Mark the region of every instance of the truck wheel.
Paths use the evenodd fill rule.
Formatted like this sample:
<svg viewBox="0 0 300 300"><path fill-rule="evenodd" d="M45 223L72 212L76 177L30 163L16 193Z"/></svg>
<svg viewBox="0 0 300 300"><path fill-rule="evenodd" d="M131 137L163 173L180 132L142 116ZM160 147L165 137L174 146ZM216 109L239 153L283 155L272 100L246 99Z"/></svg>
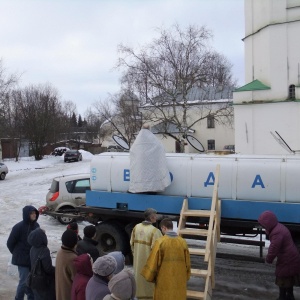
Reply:
<svg viewBox="0 0 300 300"><path fill-rule="evenodd" d="M119 224L110 222L108 223L102 222L104 223L100 223L97 227L96 240L98 241L98 245L97 247L99 251L100 256L107 254L114 251L121 251L125 256L129 251L129 240L127 235L124 229Z"/></svg>

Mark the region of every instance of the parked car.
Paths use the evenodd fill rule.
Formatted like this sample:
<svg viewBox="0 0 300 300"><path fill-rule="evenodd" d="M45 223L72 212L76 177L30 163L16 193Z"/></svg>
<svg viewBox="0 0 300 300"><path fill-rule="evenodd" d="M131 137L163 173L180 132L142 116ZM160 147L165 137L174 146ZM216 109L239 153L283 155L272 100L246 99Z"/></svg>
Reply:
<svg viewBox="0 0 300 300"><path fill-rule="evenodd" d="M77 161L82 161L82 154L77 150L67 150L65 153L64 158L64 162L76 161L79 162Z"/></svg>
<svg viewBox="0 0 300 300"><path fill-rule="evenodd" d="M107 148L107 152L123 152L124 150L121 146L117 145L109 145Z"/></svg>
<svg viewBox="0 0 300 300"><path fill-rule="evenodd" d="M85 194L86 190L90 190L90 181L89 174L79 174L77 175L71 175L56 177L53 180L49 191L46 196L46 205L49 210L56 211L66 211L74 209L77 206L85 204L86 196ZM57 217L58 221L63 224L68 224L76 220L71 218L65 217Z"/></svg>
<svg viewBox="0 0 300 300"><path fill-rule="evenodd" d="M235 145L225 145L223 149L234 153L235 151Z"/></svg>
<svg viewBox="0 0 300 300"><path fill-rule="evenodd" d="M62 156L66 151L70 150L69 148L65 147L59 147L55 148L51 154L52 155L58 156Z"/></svg>
<svg viewBox="0 0 300 300"><path fill-rule="evenodd" d="M6 165L4 163L0 163L0 180L4 180L6 176L7 172L8 174L8 169Z"/></svg>

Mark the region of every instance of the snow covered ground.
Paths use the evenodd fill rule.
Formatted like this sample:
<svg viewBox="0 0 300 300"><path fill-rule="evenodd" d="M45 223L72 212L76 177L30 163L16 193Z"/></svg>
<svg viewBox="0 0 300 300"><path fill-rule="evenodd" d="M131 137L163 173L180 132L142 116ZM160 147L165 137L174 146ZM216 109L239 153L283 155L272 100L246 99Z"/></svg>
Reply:
<svg viewBox="0 0 300 300"><path fill-rule="evenodd" d="M63 156L49 156L40 161L35 161L34 158L21 158L19 162L11 160L5 160L4 163L8 166L9 172L5 180L0 182L0 210L1 208L0 228L0 299L13 299L17 283L17 276L11 276L7 275L7 271L8 263L11 257L10 253L6 246L7 239L13 225L22 220L22 208L27 205L32 205L38 208L45 205L45 198L54 176L83 173L89 173L89 165L93 154L83 151L83 160L79 162L64 163ZM38 222L43 229L45 229L48 239L48 246L54 257L61 244L60 238L66 227L53 218L48 216L40 216ZM87 223L83 222L79 224L79 229L82 236L83 229Z"/></svg>
<svg viewBox="0 0 300 300"><path fill-rule="evenodd" d="M26 205L32 205L38 208L45 205L45 198L54 176L83 173L88 173L90 161L93 155L88 152L83 151L83 160L80 162L68 163L64 163L63 157L59 157L49 156L40 161L36 161L32 158L21 158L19 162L11 160L6 160L5 163L9 168L9 172L5 180L0 182L0 209L1 207L0 229L0 300L13 299L18 279L16 275L12 276L7 274L8 264L10 260L11 256L6 246L7 239L13 225L14 225L22 219L22 208ZM216 286L213 292L213 300L239 299L242 300L255 299L263 300L276 299L277 295L277 288L274 283L274 265L268 265L261 263L250 262L231 260L217 257L215 270L216 274ZM48 245L54 258L61 244L60 238L66 227L51 217L45 216L40 216L38 221L41 227L45 230L48 237ZM218 252L240 254L258 257L259 248L243 245L221 244L218 247ZM189 281L189 286L197 287L198 281L195 277ZM79 225L80 234L82 235L83 228L89 223L81 222ZM300 291L296 290L295 295L300 300ZM197 264L194 258L192 258L193 263Z"/></svg>

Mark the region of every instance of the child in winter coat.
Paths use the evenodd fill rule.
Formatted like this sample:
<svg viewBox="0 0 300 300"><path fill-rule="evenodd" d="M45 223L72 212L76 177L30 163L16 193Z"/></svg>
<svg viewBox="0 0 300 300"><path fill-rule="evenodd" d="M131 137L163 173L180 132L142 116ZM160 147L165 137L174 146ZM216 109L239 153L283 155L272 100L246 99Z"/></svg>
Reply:
<svg viewBox="0 0 300 300"><path fill-rule="evenodd" d="M91 256L88 254L82 254L74 259L73 263L77 272L73 280L71 296L71 300L85 300L85 293L87 284L89 280L92 276L93 275L92 266L93 261L92 260Z"/></svg>
<svg viewBox="0 0 300 300"><path fill-rule="evenodd" d="M277 256L276 269L275 273L276 277L275 283L279 288L279 296L278 300L294 300L293 290L293 286L299 284L300 274L300 255L297 248L294 243L289 230L283 224L279 223L275 214L270 211L264 211L257 220L269 236L270 244L266 258L266 263L272 263Z"/></svg>

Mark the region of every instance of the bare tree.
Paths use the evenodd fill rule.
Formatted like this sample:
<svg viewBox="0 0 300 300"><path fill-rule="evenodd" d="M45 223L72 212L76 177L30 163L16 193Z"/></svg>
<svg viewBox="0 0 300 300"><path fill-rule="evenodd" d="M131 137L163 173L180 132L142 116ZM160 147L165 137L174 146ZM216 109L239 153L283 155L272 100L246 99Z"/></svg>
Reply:
<svg viewBox="0 0 300 300"><path fill-rule="evenodd" d="M15 74L7 74L7 72L4 67L3 64L2 60L0 58L0 137L7 136L9 130L9 126L11 109L11 92L18 82L19 78L19 76Z"/></svg>
<svg viewBox="0 0 300 300"><path fill-rule="evenodd" d="M57 117L60 113L61 108L58 96L58 92L52 87L49 85L39 85L37 86L30 86L19 91L18 96L16 99L22 121L22 125L24 129L24 135L29 139L32 150L36 160L39 160L43 158L42 150L45 143L53 133L57 122Z"/></svg>
<svg viewBox="0 0 300 300"><path fill-rule="evenodd" d="M116 134L121 137L126 141L129 146L131 145L135 138L136 133L140 130L142 123L142 118L141 114L138 109L139 105L139 101L136 96L127 90L122 92L118 94L111 95L108 100L103 102L99 101L93 105L102 120L104 120L101 132L106 134Z"/></svg>
<svg viewBox="0 0 300 300"><path fill-rule="evenodd" d="M98 139L97 143L102 144L104 139L107 137L105 136L111 135L111 132L108 132L108 128L101 126L105 121L105 119L96 112L95 112L90 108L86 110L85 114L86 130L88 139L93 140L97 138ZM98 104L95 104L98 108Z"/></svg>
<svg viewBox="0 0 300 300"><path fill-rule="evenodd" d="M123 69L122 85L136 93L142 102L143 118L153 122L166 124L164 133L178 140L177 136L171 134L167 129L169 123L175 124L179 131L185 135L195 124L208 117L212 117L218 122L227 123L232 121L233 111L231 106L224 102L218 106L204 100L211 99L226 88L233 87L235 83L232 79L231 70L232 66L224 56L211 49L209 43L212 37L211 32L204 27L190 26L185 30L181 30L178 25L174 25L170 30L160 29L160 36L149 44L136 51L130 47L119 44L119 52L121 56L118 61L117 67ZM195 93L197 89L201 89L201 93ZM196 106L199 112L194 114ZM208 94L211 98L205 98Z"/></svg>

